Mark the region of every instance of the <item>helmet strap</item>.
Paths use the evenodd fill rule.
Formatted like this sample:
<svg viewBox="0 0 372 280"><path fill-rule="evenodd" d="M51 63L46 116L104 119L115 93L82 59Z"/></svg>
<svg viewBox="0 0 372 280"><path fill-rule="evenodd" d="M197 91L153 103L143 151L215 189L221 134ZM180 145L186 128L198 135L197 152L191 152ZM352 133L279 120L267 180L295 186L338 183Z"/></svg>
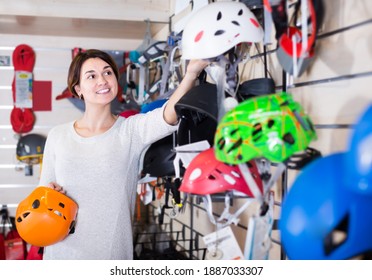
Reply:
<svg viewBox="0 0 372 280"><path fill-rule="evenodd" d="M284 163L280 163L276 166L276 170L272 177L271 175L269 181L265 184L264 182L264 194L266 197L266 195L274 185L275 183L279 178L285 170L286 169L286 165Z"/></svg>
<svg viewBox="0 0 372 280"><path fill-rule="evenodd" d="M217 88L217 100L218 114L217 118L219 122L225 114L224 102L225 98L225 89L226 73L225 68L226 70L227 60L223 59L219 59L216 63L211 64L205 68L205 70L215 83ZM225 56L220 56L223 57Z"/></svg>
<svg viewBox="0 0 372 280"><path fill-rule="evenodd" d="M260 200L262 200L262 193L258 186L256 182L253 178L251 173L246 163L242 163L244 164L239 164L238 167L245 181L252 193L254 198Z"/></svg>

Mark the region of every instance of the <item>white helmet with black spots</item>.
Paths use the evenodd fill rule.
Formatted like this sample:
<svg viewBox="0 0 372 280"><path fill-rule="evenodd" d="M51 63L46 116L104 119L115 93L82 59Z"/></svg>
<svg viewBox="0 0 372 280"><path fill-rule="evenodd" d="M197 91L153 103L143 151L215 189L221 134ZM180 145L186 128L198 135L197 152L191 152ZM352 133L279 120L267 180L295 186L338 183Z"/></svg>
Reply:
<svg viewBox="0 0 372 280"><path fill-rule="evenodd" d="M216 57L224 53L240 43L247 42L258 42L262 40L264 35L263 30L257 19L244 3L238 2L214 2L201 8L191 16L184 28L182 38L182 59L206 59Z"/></svg>

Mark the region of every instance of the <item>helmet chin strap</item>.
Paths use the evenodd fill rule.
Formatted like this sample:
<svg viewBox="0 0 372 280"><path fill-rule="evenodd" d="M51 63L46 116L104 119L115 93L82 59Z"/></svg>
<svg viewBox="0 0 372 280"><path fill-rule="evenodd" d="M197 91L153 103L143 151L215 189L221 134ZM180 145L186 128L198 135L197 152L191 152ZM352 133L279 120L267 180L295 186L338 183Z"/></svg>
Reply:
<svg viewBox="0 0 372 280"><path fill-rule="evenodd" d="M264 186L263 195L261 192L246 165L247 164L240 164L239 167L241 172L254 196L255 197L248 197L246 202L234 213L230 213L230 207L231 193L225 193L225 207L219 218L215 219L213 215L212 202L211 195L207 195L201 196L209 219L212 224L216 225L217 230L230 225L231 224L237 225L239 221L239 216L250 206L253 201L258 201L260 205L261 205L267 201L270 190L281 175L284 171L286 167L284 163L277 164L276 170L274 174Z"/></svg>
<svg viewBox="0 0 372 280"><path fill-rule="evenodd" d="M218 121L224 116L226 112L225 103L225 91L229 93L236 100L236 95L238 88L239 81L238 68L239 63L242 62L243 57L243 53L235 54L235 48L233 48L227 53L228 57L227 58L225 53L218 56L213 59L211 59L211 63L205 70L209 76L215 83L217 87L217 93L218 115Z"/></svg>
<svg viewBox="0 0 372 280"><path fill-rule="evenodd" d="M235 213L231 214L229 210L230 208L230 194L226 192L225 197L225 206L224 210L219 218L216 220L213 215L212 204L211 195L206 195L202 196L202 199L209 219L212 224L216 225L217 229L218 230L225 227L231 225L229 224L233 224L237 225L239 221L239 217L245 210L255 199L253 198L248 198L247 200Z"/></svg>
<svg viewBox="0 0 372 280"><path fill-rule="evenodd" d="M225 114L224 102L225 98L225 85L226 75L225 68L226 70L227 61L222 59L217 62L218 63L212 64L211 64L204 69L207 73L215 83L217 88L217 98L218 114L217 118L219 122L222 118Z"/></svg>

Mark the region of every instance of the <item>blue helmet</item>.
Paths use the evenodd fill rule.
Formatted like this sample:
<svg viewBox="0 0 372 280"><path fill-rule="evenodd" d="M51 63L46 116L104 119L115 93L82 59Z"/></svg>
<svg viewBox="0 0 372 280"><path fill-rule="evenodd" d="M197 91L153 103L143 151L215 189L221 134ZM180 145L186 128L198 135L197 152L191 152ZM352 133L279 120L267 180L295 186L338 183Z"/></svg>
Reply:
<svg viewBox="0 0 372 280"><path fill-rule="evenodd" d="M342 163L345 159L345 153L336 153L316 160L306 166L296 179L283 201L279 225L282 245L289 259L298 259L303 260L307 259L320 260L330 259L339 260L354 258L372 250L372 197L354 192L345 186L341 175L344 171Z"/></svg>
<svg viewBox="0 0 372 280"><path fill-rule="evenodd" d="M359 118L356 123L355 128L349 142L349 148L348 152L345 156L344 164L347 171L345 174L345 181L348 187L355 191L359 192L359 193L372 195L372 103L369 106Z"/></svg>
<svg viewBox="0 0 372 280"><path fill-rule="evenodd" d="M167 101L167 99L158 99L151 102L152 103L147 103L142 105L140 113L146 113L155 109L162 107Z"/></svg>

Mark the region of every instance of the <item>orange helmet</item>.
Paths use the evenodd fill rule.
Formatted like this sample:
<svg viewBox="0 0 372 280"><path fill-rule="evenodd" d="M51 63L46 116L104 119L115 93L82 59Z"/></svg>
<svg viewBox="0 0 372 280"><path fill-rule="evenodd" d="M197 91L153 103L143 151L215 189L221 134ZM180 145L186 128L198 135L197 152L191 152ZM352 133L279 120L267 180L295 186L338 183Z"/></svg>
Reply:
<svg viewBox="0 0 372 280"><path fill-rule="evenodd" d="M24 240L32 245L43 247L54 244L64 239L69 233L73 231L78 209L78 205L72 199L61 193L48 187L40 186L35 189L31 194L18 205L16 212L16 227L20 235Z"/></svg>

